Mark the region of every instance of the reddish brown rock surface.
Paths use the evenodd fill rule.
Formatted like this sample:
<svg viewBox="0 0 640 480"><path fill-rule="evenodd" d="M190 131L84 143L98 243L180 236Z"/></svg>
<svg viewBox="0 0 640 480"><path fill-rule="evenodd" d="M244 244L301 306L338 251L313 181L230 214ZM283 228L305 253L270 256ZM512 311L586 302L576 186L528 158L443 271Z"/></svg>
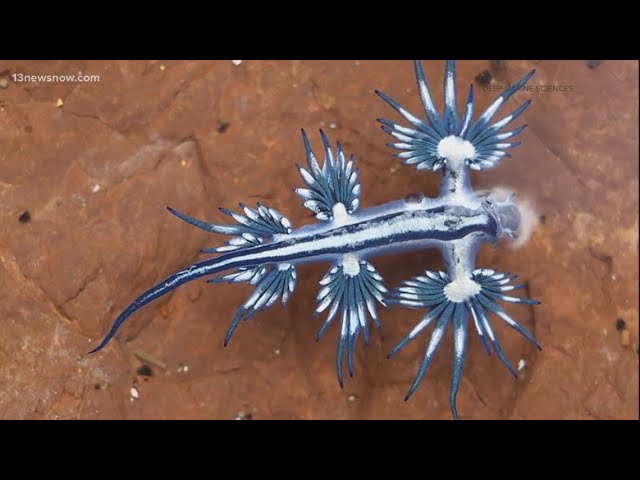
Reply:
<svg viewBox="0 0 640 480"><path fill-rule="evenodd" d="M302 267L297 290L288 309L274 308L241 325L227 349L221 345L230 320L250 289L245 286L191 284L135 315L108 348L92 357L85 354L104 334L115 317L140 291L198 258L198 249L222 242L179 221L165 211L167 205L204 219L221 219L216 207L263 201L287 214L296 226L312 220L290 189L301 184L294 166L304 158L298 129L305 126L318 146L317 128L322 127L358 156L365 208L418 191L436 195L439 176L401 167L384 145L389 140L374 119L397 117L372 91L383 90L417 113L421 111L410 62L348 61L246 61L237 67L231 62L7 62L0 62L0 74L99 74L99 83L9 82L0 92L0 418L234 418L242 411L257 419L450 418L448 402L452 348L447 338L422 387L410 402L402 402L426 342L424 336L391 361L384 356L415 323L420 313L396 308L381 313L383 328L369 347L357 349L356 374L340 391L334 368L336 325L318 344L314 341L320 320L311 320L319 280L326 266ZM517 80L534 64L538 71L531 85L570 85L572 91L522 91L510 105L532 98L534 103L524 116L529 127L520 138L524 143L498 169L474 176L475 187L509 186L533 204L542 221L522 249L483 249L478 265L518 273L542 306L509 309L535 332L544 350L538 353L509 328L497 329L512 363L525 360L528 368L520 380L514 381L496 358L487 358L473 334L458 403L462 418L515 419L564 418L638 419L638 62L606 61L593 70L585 62L509 61L495 76L493 87ZM442 260L431 251L375 261L390 287L426 268L442 268ZM488 65L487 61L459 62L459 88L466 86ZM159 358L167 368L153 367L153 377L138 376L138 350ZM441 98L442 62L424 63L434 94ZM616 319L623 318L630 335L629 346L621 345ZM478 111L497 94L477 86ZM31 221L21 223L18 218L28 209ZM131 401L131 388L136 387L140 399Z"/></svg>

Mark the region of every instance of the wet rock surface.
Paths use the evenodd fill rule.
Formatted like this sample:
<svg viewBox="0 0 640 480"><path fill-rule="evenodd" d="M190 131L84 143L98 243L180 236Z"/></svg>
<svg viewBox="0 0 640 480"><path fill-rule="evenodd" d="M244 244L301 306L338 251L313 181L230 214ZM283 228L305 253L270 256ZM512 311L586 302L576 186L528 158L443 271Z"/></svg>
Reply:
<svg viewBox="0 0 640 480"><path fill-rule="evenodd" d="M287 309L277 306L241 324L227 348L221 342L235 312L251 290L247 285L211 285L196 281L135 314L105 351L87 356L121 310L140 293L169 274L199 259L198 251L223 241L171 217L165 206L208 220L222 220L217 208L262 202L284 212L297 227L312 220L290 188L302 185L294 165L305 160L298 129L304 127L319 148L318 127L358 157L365 208L416 192L437 195L439 176L401 166L384 145L389 139L374 119L398 117L372 91L385 91L414 113L422 113L411 62L352 61L136 62L6 62L0 63L0 72L31 74L100 74L99 83L9 82L0 92L0 418L57 418L450 419L448 403L452 350L451 333L447 335L422 387L408 403L403 401L428 341L423 335L390 361L385 355L414 325L421 313L395 307L381 312L382 330L373 333L370 347L357 347L355 376L340 390L335 375L336 324L318 344L314 341L321 319L310 318L325 264L299 268L298 287ZM533 309L517 306L507 310L534 332L544 349L540 353L509 328L494 321L506 355L524 371L515 381L496 358L487 358L473 332L457 405L462 419L638 419L638 62L605 61L593 70L586 62L506 61L498 71L486 60L458 63L459 97L483 70L491 71L490 83L476 86L477 112L485 108L499 92L492 88L515 82L535 65L534 90L519 92L503 112L531 97L533 104L523 116L529 127L519 138L524 143L496 169L473 176L475 188L510 187L534 207L538 221L528 241L520 249L486 247L477 265L515 273L528 285L528 294L543 303ZM389 286L443 264L436 252L420 252L374 261ZM443 62L424 62L433 93L441 106ZM140 374L140 351L151 357L153 375ZM617 318L624 318L628 346L615 326ZM546 85L572 86L570 91L542 91Z"/></svg>

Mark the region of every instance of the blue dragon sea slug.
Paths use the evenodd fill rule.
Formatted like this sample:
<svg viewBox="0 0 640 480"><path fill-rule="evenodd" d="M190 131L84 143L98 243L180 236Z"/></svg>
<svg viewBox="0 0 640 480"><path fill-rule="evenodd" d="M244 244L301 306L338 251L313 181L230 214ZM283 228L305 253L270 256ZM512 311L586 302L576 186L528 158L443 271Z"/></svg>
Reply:
<svg viewBox="0 0 640 480"><path fill-rule="evenodd" d="M390 353L390 358L430 325L434 326L415 379L407 394L407 400L422 382L449 325L453 333L454 353L450 400L453 417L457 419L456 397L464 367L469 326L471 320L487 353L493 351L516 378L517 373L503 353L493 329L490 314L505 322L540 349L533 335L505 312L498 302L537 304L534 300L511 296L511 292L524 286L512 284L515 277L486 268L475 268L475 258L480 247L487 242L495 244L504 234L514 238L520 223L520 212L512 196L501 200L475 193L470 182L470 170L492 169L520 143L510 141L527 126L505 129L529 107L529 100L501 120L492 122L500 107L530 79L534 71L505 91L474 121L474 92L470 86L463 117L458 116L455 61L447 61L445 69L443 115L437 112L420 61L415 61L415 68L418 86L426 116L421 118L409 112L384 93L375 92L408 122L407 126L381 118L382 129L398 141L388 145L400 151L396 156L419 170L442 171L441 192L436 198L414 195L368 209L359 209L361 189L353 155L348 157L339 143L334 148L325 134L320 132L324 148L324 162L320 165L303 129L302 134L307 167L297 166L305 186L295 191L315 215L317 223L295 228L280 212L260 204L253 208L240 204L241 213L220 209L235 222L228 224L210 223L195 219L169 208L170 212L191 225L209 232L232 236L225 245L203 251L216 256L181 270L140 295L117 318L105 338L91 353L104 348L125 321L140 308L186 283L205 276L213 277L208 282L250 283L256 288L234 316L224 341L226 346L239 323L270 307L280 300L285 305L295 290L298 266L310 262L329 263L329 270L320 282L315 314L327 313L318 335L319 340L337 317L340 324L336 363L338 381L342 387L345 356L349 374L353 375L353 354L360 332L367 345L370 324L380 325L376 306L394 304L426 311L424 317ZM439 249L447 263L447 272L426 271L424 275L405 281L392 292L388 291L381 276L370 261L378 256L428 248Z"/></svg>

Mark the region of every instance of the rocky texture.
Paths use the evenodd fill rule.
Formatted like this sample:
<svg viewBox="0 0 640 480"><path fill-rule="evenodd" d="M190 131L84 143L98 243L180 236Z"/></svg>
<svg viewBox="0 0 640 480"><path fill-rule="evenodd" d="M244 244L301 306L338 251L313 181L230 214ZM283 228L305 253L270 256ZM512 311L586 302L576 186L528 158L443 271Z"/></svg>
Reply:
<svg viewBox="0 0 640 480"><path fill-rule="evenodd" d="M100 74L97 83L8 83L0 94L0 418L234 418L242 411L257 419L364 418L451 418L447 404L452 348L448 337L422 387L410 402L403 402L427 340L423 336L390 362L384 355L416 323L420 313L397 308L382 312L383 327L369 348L358 347L355 379L348 379L343 392L337 384L334 365L336 326L317 345L314 339L321 320L311 320L319 280L327 267L319 265L301 268L298 288L287 310L275 308L241 325L227 349L222 347L223 336L236 309L250 291L246 286L191 284L135 315L108 348L93 357L85 354L105 332L117 314L142 290L198 258L198 249L221 242L177 220L165 211L167 204L200 218L221 219L216 207L263 201L286 213L296 226L312 220L290 189L301 184L294 166L304 158L298 129L305 126L318 146L317 128L322 127L358 156L365 208L415 191L436 194L439 176L401 167L384 145L388 140L374 120L379 117L397 118L372 92L376 88L387 92L416 113L421 111L410 62L362 61L246 61L237 66L229 62L0 62L1 74ZM459 62L459 87L469 84L483 70L490 69L495 83L477 89L478 111L496 97L489 87L514 82L535 64L538 72L531 85L571 85L572 92L521 91L510 104L533 98L521 147L497 169L473 177L477 187L509 186L534 205L541 221L522 249L483 250L478 264L518 273L542 305L533 309L518 307L509 310L533 330L545 349L538 353L509 328L497 328L507 354L514 363L525 359L527 367L521 379L515 382L496 358L487 358L473 334L458 403L462 418L638 418L638 62L606 62L591 70L585 62L509 61L497 72L485 61ZM390 287L426 268L442 268L442 259L429 251L375 261ZM138 376L139 350L161 359L167 369L152 365L153 376ZM442 62L424 63L435 95L441 97ZM621 316L630 332L630 345L623 348L615 323Z"/></svg>

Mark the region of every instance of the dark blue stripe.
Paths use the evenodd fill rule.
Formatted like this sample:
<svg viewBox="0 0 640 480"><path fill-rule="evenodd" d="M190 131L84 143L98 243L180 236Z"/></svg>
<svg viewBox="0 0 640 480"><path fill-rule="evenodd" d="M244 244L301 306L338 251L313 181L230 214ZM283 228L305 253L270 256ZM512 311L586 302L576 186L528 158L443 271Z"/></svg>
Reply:
<svg viewBox="0 0 640 480"><path fill-rule="evenodd" d="M241 257L246 254L255 254L267 251L276 251L281 248L290 245L310 245L309 250L287 255L274 255L273 262L286 262L308 257L315 243L326 238L347 235L369 228L375 228L375 224L391 222L400 217L407 219L420 218L431 220L437 215L442 214L451 215L450 219L444 222L449 230L417 231L411 231L389 237L379 237L359 246L355 250L352 244L344 244L329 248L313 251L313 256L353 253L357 251L379 247L383 247L402 242L426 240L448 241L461 239L472 233L479 232L495 237L497 233L497 225L492 216L483 211L474 214L460 215L453 213L445 213L444 206L436 209L397 213L341 227L302 239L291 239L272 244L268 244L236 251L219 258L226 258ZM485 224L468 226L457 228L457 220L463 217L469 218L485 216L487 220ZM264 259L259 261L253 260L244 261L240 258L235 267L250 267L271 262Z"/></svg>
<svg viewBox="0 0 640 480"><path fill-rule="evenodd" d="M430 219L445 212L444 206L436 209L397 213L337 228L321 234L317 234L303 240L297 239L290 239L251 248L240 249L193 265L167 278L141 295L120 314L104 339L90 354L105 347L121 326L133 313L154 300L193 280L239 267L249 267L277 262L285 262L302 258L309 254L304 252L287 255L276 255L272 259L252 260L243 260L247 255L276 250L289 245L307 244L311 245L324 238L351 234L367 228L375 228L375 224L391 222L401 217ZM452 217L444 223L450 222L450 228L445 231L434 230L430 232L418 231L404 233L385 238L381 237L359 246L357 250L369 249L414 240L434 240L449 241L463 238L471 233L480 232L496 237L497 225L491 214L486 216L488 220L486 224L456 228L457 219L464 217L469 218L487 214L483 212L471 215L457 215L453 213L445 213ZM313 256L352 253L354 249L353 245L346 244L313 252ZM238 260L221 266L221 262L237 259Z"/></svg>

